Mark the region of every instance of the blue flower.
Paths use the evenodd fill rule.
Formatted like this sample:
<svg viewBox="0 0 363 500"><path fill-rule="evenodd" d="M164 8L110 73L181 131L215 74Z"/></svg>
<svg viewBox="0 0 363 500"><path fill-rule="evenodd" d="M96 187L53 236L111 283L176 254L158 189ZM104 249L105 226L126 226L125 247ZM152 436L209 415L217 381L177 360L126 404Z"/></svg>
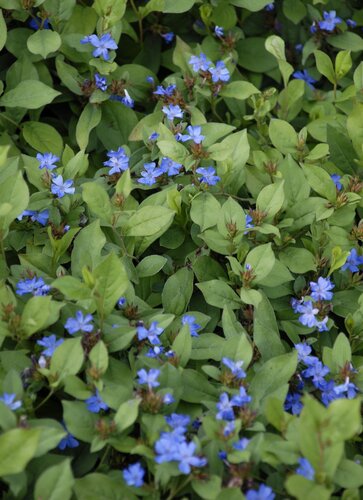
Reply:
<svg viewBox="0 0 363 500"><path fill-rule="evenodd" d="M198 337L198 329L199 331L202 327L198 324L195 321L195 317L190 315L184 315L182 318L181 323L182 321L182 325L188 325L189 327L190 332L191 336L196 337Z"/></svg>
<svg viewBox="0 0 363 500"><path fill-rule="evenodd" d="M161 34L161 37L165 40L167 44L170 44L173 40L175 36L176 35L172 32L167 32L169 33Z"/></svg>
<svg viewBox="0 0 363 500"><path fill-rule="evenodd" d="M235 395L231 398L231 404L232 406L241 407L248 403L252 400L251 396L248 396L245 387L241 386L239 389L239 393Z"/></svg>
<svg viewBox="0 0 363 500"><path fill-rule="evenodd" d="M99 37L95 34L84 37L81 41L82 44L90 43L95 49L92 54L95 58L99 57L103 57L104 60L109 60L109 56L108 51L111 50L116 50L118 47L116 43L109 32Z"/></svg>
<svg viewBox="0 0 363 500"><path fill-rule="evenodd" d="M170 432L165 432L161 433L160 437L155 443L155 451L156 453L155 462L159 464L161 463L173 461L177 459L177 450L180 444L185 441L184 431L180 427Z"/></svg>
<svg viewBox="0 0 363 500"><path fill-rule="evenodd" d="M245 220L246 224L246 229L250 229L255 227L255 225L253 223L253 219L251 215L250 214L246 214ZM248 231L245 231L244 234L248 234Z"/></svg>
<svg viewBox="0 0 363 500"><path fill-rule="evenodd" d="M272 2L270 3L265 6L265 10L269 12L273 11L275 7L274 8L274 3Z"/></svg>
<svg viewBox="0 0 363 500"><path fill-rule="evenodd" d="M180 471L184 474L189 474L191 471L191 467L202 467L207 464L207 460L204 458L195 456L194 454L196 450L196 446L194 442L186 443L188 442L183 442L178 447L176 460L179 462L178 467Z"/></svg>
<svg viewBox="0 0 363 500"><path fill-rule="evenodd" d="M31 279L20 280L17 284L16 294L20 296L30 293L36 296L40 296L47 295L49 292L51 287L48 285L46 285L42 277L38 278L35 276Z"/></svg>
<svg viewBox="0 0 363 500"><path fill-rule="evenodd" d="M301 394L297 393L288 393L284 404L284 408L286 411L290 411L294 415L298 415L300 414L303 407L303 405L301 401Z"/></svg>
<svg viewBox="0 0 363 500"><path fill-rule="evenodd" d="M53 177L51 187L51 192L59 198L61 198L65 196L65 194L74 194L75 190L75 188L71 186L73 185L73 180L69 179L64 181L62 175L58 175L58 176Z"/></svg>
<svg viewBox="0 0 363 500"><path fill-rule="evenodd" d="M164 347L159 345L155 345L152 347L150 347L148 351L145 355L148 357L152 358L156 358L160 356L163 352L164 351Z"/></svg>
<svg viewBox="0 0 363 500"><path fill-rule="evenodd" d="M87 405L88 412L89 411L93 413L99 413L101 409L106 410L108 410L108 405L104 402L99 394L98 390L96 388L96 394L92 396L85 400L85 402Z"/></svg>
<svg viewBox="0 0 363 500"><path fill-rule="evenodd" d="M319 321L317 321L315 325L318 331L320 332L327 331L329 330L327 326L328 318L328 316L326 316L323 320Z"/></svg>
<svg viewBox="0 0 363 500"><path fill-rule="evenodd" d="M358 389L356 385L350 381L349 377L346 377L345 382L342 384L337 386L333 389L335 393L339 396L346 394L346 395L348 399L352 399L356 396Z"/></svg>
<svg viewBox="0 0 363 500"><path fill-rule="evenodd" d="M336 174L329 175L333 181L335 185L337 190L340 191L343 187L340 181L341 177L340 175Z"/></svg>
<svg viewBox="0 0 363 500"><path fill-rule="evenodd" d="M169 84L165 89L162 85L158 85L156 91L153 92L154 95L158 95L162 96L171 97L176 89L176 85L174 84Z"/></svg>
<svg viewBox="0 0 363 500"><path fill-rule="evenodd" d="M150 326L148 330L145 326L138 326L136 329L139 342L146 339L150 340L149 341L152 345L156 345L160 344L159 336L163 333L164 329L160 327L158 327L158 323L159 322L153 321Z"/></svg>
<svg viewBox="0 0 363 500"><path fill-rule="evenodd" d="M178 429L182 431L182 433L186 432L187 428L190 423L190 419L189 415L179 414L175 413L173 413L170 415L165 417L166 423L174 429Z"/></svg>
<svg viewBox="0 0 363 500"><path fill-rule="evenodd" d="M42 340L37 340L37 344L46 348L46 349L42 351L42 355L51 357L53 354L56 348L64 342L64 339L60 338L62 339L57 340L56 335L52 334L50 336L46 336L41 339Z"/></svg>
<svg viewBox="0 0 363 500"><path fill-rule="evenodd" d="M122 471L123 477L125 481L128 486L137 487L142 487L144 483L144 479L145 471L144 469L139 462L138 462L131 465L127 468Z"/></svg>
<svg viewBox="0 0 363 500"><path fill-rule="evenodd" d="M304 342L303 343L299 343L294 345L295 349L297 350L298 356L298 361L300 361L304 362L306 358L312 358L310 355L312 351L312 347Z"/></svg>
<svg viewBox="0 0 363 500"><path fill-rule="evenodd" d="M235 423L234 421L230 421L224 426L223 433L224 436L227 437L234 432L235 428Z"/></svg>
<svg viewBox="0 0 363 500"><path fill-rule="evenodd" d="M122 296L123 297L120 297L117 303L118 307L123 308L125 307L127 302L126 298Z"/></svg>
<svg viewBox="0 0 363 500"><path fill-rule="evenodd" d="M224 420L231 421L235 418L232 404L227 393L223 392L220 396L219 402L216 405L218 412L216 415L217 420Z"/></svg>
<svg viewBox="0 0 363 500"><path fill-rule="evenodd" d="M147 76L146 78L146 82L151 83L149 84L154 84L154 78L151 76Z"/></svg>
<svg viewBox="0 0 363 500"><path fill-rule="evenodd" d="M272 489L269 487L263 484L261 484L258 490L254 490L250 489L245 493L246 500L274 500L275 496Z"/></svg>
<svg viewBox="0 0 363 500"><path fill-rule="evenodd" d="M300 53L301 52L303 51L303 47L304 47L302 43L297 44L295 46L295 50Z"/></svg>
<svg viewBox="0 0 363 500"><path fill-rule="evenodd" d="M62 424L66 431L67 431L67 435L62 439L58 445L58 449L63 450L66 448L75 448L79 446L79 442L73 435L69 433L64 424Z"/></svg>
<svg viewBox="0 0 363 500"><path fill-rule="evenodd" d="M234 376L234 377L238 379L242 379L246 377L246 373L242 369L242 367L244 363L242 360L235 362L229 358L225 357L222 358L222 363L229 369Z"/></svg>
<svg viewBox="0 0 363 500"><path fill-rule="evenodd" d="M94 76L96 88L101 90L102 91L106 91L108 86L106 77L102 76L97 73L96 72Z"/></svg>
<svg viewBox="0 0 363 500"><path fill-rule="evenodd" d="M300 79L306 82L310 88L314 89L314 88L313 84L316 83L317 80L312 77L305 68L303 71L296 71L293 73L293 77L296 79Z"/></svg>
<svg viewBox="0 0 363 500"><path fill-rule="evenodd" d="M69 334L73 335L79 331L88 332L88 333L92 332L94 327L89 323L93 321L93 317L90 313L84 316L83 315L82 311L76 311L76 318L68 318L65 324L65 328Z"/></svg>
<svg viewBox="0 0 363 500"><path fill-rule="evenodd" d="M330 371L328 367L324 365L321 361L315 360L310 364L309 364L308 368L302 371L302 376L306 378L311 378L313 383L316 388L320 389L324 389L326 382L324 378Z"/></svg>
<svg viewBox="0 0 363 500"><path fill-rule="evenodd" d="M53 170L57 168L57 166L53 164L57 162L61 159L60 158L53 154L49 152L50 153L46 153L42 154L41 153L37 153L36 158L39 162L39 169L41 169L45 168L49 170Z"/></svg>
<svg viewBox="0 0 363 500"><path fill-rule="evenodd" d="M351 19L347 19L346 22L347 26L351 28L355 28L357 26L357 22Z"/></svg>
<svg viewBox="0 0 363 500"><path fill-rule="evenodd" d="M179 105L175 105L171 104L168 106L163 106L162 111L166 116L168 120L173 121L175 117L176 118L183 118L183 112Z"/></svg>
<svg viewBox="0 0 363 500"><path fill-rule="evenodd" d="M110 159L104 162L103 161L103 165L110 167L109 176L116 173L120 173L128 169L129 165L129 158L126 154L124 148L119 147L117 151L111 150L106 153L109 158Z"/></svg>
<svg viewBox="0 0 363 500"><path fill-rule="evenodd" d="M306 458L301 458L297 461L299 462L299 466L296 470L296 474L304 476L307 479L313 481L315 476L315 471L311 464L310 463Z"/></svg>
<svg viewBox="0 0 363 500"><path fill-rule="evenodd" d="M229 81L230 77L230 74L223 61L218 61L213 69L213 67L211 67L207 70L210 72L212 76L212 80L214 83L218 83L220 81L225 82Z"/></svg>
<svg viewBox="0 0 363 500"><path fill-rule="evenodd" d="M250 439L245 438L241 438L241 439L234 443L232 444L233 448L239 451L242 451L246 449L250 441Z"/></svg>
<svg viewBox="0 0 363 500"><path fill-rule="evenodd" d="M49 210L46 209L42 211L38 213L39 212L35 212L31 215L31 219L33 222L37 222L44 226L47 224L49 217Z"/></svg>
<svg viewBox="0 0 363 500"><path fill-rule="evenodd" d="M0 397L0 401L1 401L11 410L15 410L21 407L22 406L22 402L20 401L15 401L16 395L17 394L11 393L13 394L5 393Z"/></svg>
<svg viewBox="0 0 363 500"><path fill-rule="evenodd" d="M126 89L124 89L124 95L121 99L121 102L126 106L130 108L133 108L134 106L134 101L131 97Z"/></svg>
<svg viewBox="0 0 363 500"><path fill-rule="evenodd" d="M224 35L224 31L223 27L217 26L215 26L214 31L215 35L219 37L223 37Z"/></svg>
<svg viewBox="0 0 363 500"><path fill-rule="evenodd" d="M50 29L49 19L48 18L42 19L36 16L36 17L31 19L28 24L32 29L37 30L39 29L42 24L42 29Z"/></svg>
<svg viewBox="0 0 363 500"><path fill-rule="evenodd" d="M145 384L148 385L149 390L160 385L161 384L157 380L160 374L160 370L156 369L151 369L148 371L144 370L146 369L142 369L137 372L138 378L138 383L141 385Z"/></svg>
<svg viewBox="0 0 363 500"><path fill-rule="evenodd" d="M330 32L334 31L336 26L342 22L342 19L336 16L336 12L337 11L333 10L329 12L324 11L323 14L324 20L318 22L319 28L326 31Z"/></svg>
<svg viewBox="0 0 363 500"><path fill-rule="evenodd" d="M299 317L298 319L300 323L311 328L312 327L316 326L317 320L316 315L318 314L319 310L320 309L314 308L312 301L308 301L306 302L305 302L299 306L299 310L298 312L302 313Z"/></svg>
<svg viewBox="0 0 363 500"><path fill-rule="evenodd" d="M188 126L186 130L187 130L188 134L183 135L181 134L178 135L178 140L182 142L187 142L185 141L191 140L196 144L200 144L205 138L205 136L201 134L201 126Z"/></svg>
<svg viewBox="0 0 363 500"><path fill-rule="evenodd" d="M175 399L172 394L168 393L166 393L163 397L163 403L167 405L169 405L175 402Z"/></svg>
<svg viewBox="0 0 363 500"><path fill-rule="evenodd" d="M194 56L196 55L191 56L189 60L189 65L191 65L194 72L197 72L201 70L206 71L210 68L212 64L210 60L208 60L208 59L204 53L202 53L198 56Z"/></svg>
<svg viewBox="0 0 363 500"><path fill-rule="evenodd" d="M144 164L144 171L141 172L141 178L138 179L138 182L142 184L148 185L150 186L156 183L156 178L163 174L163 170L161 168L157 168L155 162L150 162L152 163L148 163Z"/></svg>
<svg viewBox="0 0 363 500"><path fill-rule="evenodd" d="M341 268L342 271L349 269L349 271L353 273L359 271L359 266L363 264L363 256L359 256L357 252L356 248L352 248L349 254L345 263Z"/></svg>
<svg viewBox="0 0 363 500"><path fill-rule="evenodd" d="M213 186L213 185L217 184L218 181L220 181L220 177L214 174L216 173L215 168L211 167L201 167L196 169L196 173L197 173L202 176L199 179L201 183L205 183L205 184Z"/></svg>
<svg viewBox="0 0 363 500"><path fill-rule="evenodd" d="M336 393L334 389L335 389L335 384L333 380L329 380L329 381L322 385L321 399L322 401L325 406L329 406L330 402L337 399L341 397L341 396Z"/></svg>
<svg viewBox="0 0 363 500"><path fill-rule="evenodd" d="M148 139L151 141L156 141L158 139L159 135L157 132L153 132L149 137Z"/></svg>
<svg viewBox="0 0 363 500"><path fill-rule="evenodd" d="M310 286L312 291L311 296L315 301L326 300L331 300L333 297L333 293L329 291L332 290L335 286L330 280L330 278L319 277L317 282L310 282Z"/></svg>
<svg viewBox="0 0 363 500"><path fill-rule="evenodd" d="M160 164L160 169L169 176L177 175L179 172L182 166L182 164L176 162L169 158L165 157L163 157Z"/></svg>

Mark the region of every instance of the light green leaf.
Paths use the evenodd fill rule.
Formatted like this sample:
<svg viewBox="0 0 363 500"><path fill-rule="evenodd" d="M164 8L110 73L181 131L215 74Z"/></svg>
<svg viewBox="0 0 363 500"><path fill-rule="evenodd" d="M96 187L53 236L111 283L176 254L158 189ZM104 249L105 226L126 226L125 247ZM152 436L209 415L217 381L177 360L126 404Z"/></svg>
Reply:
<svg viewBox="0 0 363 500"><path fill-rule="evenodd" d="M72 488L74 483L74 479L70 463L71 463L71 459L66 459L58 464L47 468L38 478L35 485L34 494L35 500L47 499L48 500L69 500L72 495Z"/></svg>
<svg viewBox="0 0 363 500"><path fill-rule="evenodd" d="M0 105L11 108L16 107L31 109L37 109L52 102L61 93L54 90L50 87L39 81L35 80L26 80L21 82L14 88L5 93L0 99Z"/></svg>
<svg viewBox="0 0 363 500"><path fill-rule="evenodd" d="M40 29L28 37L27 44L28 49L32 54L41 55L45 60L49 54L57 51L60 47L62 42L60 35L56 32L49 29Z"/></svg>
<svg viewBox="0 0 363 500"><path fill-rule="evenodd" d="M0 477L13 474L18 474L23 471L28 463L34 456L37 448L39 436L39 430L35 429L22 429L18 428L7 431L0 436Z"/></svg>
<svg viewBox="0 0 363 500"><path fill-rule="evenodd" d="M170 226L175 215L174 211L162 206L144 206L146 207L139 208L130 218L128 222L126 231L128 236L151 236L162 229L166 230Z"/></svg>
<svg viewBox="0 0 363 500"><path fill-rule="evenodd" d="M100 123L102 115L101 109L100 105L88 103L83 110L78 121L76 128L76 140L78 145L81 150L86 150L88 144L90 132Z"/></svg>
<svg viewBox="0 0 363 500"><path fill-rule="evenodd" d="M62 137L56 129L50 125L46 123L34 121L29 121L22 124L22 133L27 143L37 151L41 153L51 152L57 156L61 155L63 148L63 141Z"/></svg>

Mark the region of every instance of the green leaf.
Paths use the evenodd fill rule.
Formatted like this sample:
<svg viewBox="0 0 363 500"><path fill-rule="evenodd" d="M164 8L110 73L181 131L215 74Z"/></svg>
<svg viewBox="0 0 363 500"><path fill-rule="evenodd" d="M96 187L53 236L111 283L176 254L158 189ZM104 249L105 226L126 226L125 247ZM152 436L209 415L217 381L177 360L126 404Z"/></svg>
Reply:
<svg viewBox="0 0 363 500"><path fill-rule="evenodd" d="M335 72L337 79L338 80L339 80L345 76L349 71L351 69L352 65L351 51L349 50L345 50L347 51L341 51L337 54L335 62Z"/></svg>
<svg viewBox="0 0 363 500"><path fill-rule="evenodd" d="M0 184L0 240L4 237L10 223L27 208L29 200L29 193L27 185L20 172L15 172L13 175L4 180Z"/></svg>
<svg viewBox="0 0 363 500"><path fill-rule="evenodd" d="M92 270L101 259L101 252L106 242L106 239L104 234L100 227L100 220L96 220L90 224L89 224L78 233L74 241L71 257L72 275L75 276L82 276L82 268L87 265Z"/></svg>
<svg viewBox="0 0 363 500"><path fill-rule="evenodd" d="M345 263L349 254L349 251L343 251L341 247L337 246L334 246L331 252L331 263L328 275L329 276L336 270L341 268Z"/></svg>
<svg viewBox="0 0 363 500"><path fill-rule="evenodd" d="M267 221L272 219L280 210L285 202L284 187L284 181L282 180L281 182L277 182L264 187L259 194L256 201L256 206L258 210L263 211L267 213Z"/></svg>
<svg viewBox="0 0 363 500"><path fill-rule="evenodd" d="M92 413L88 411L87 406L84 402L62 400L63 410L63 416L66 427L69 432L78 439L79 439L90 444L95 434L95 426L96 422L100 417L96 414Z"/></svg>
<svg viewBox="0 0 363 500"><path fill-rule="evenodd" d="M136 267L137 274L139 278L141 278L155 275L163 268L167 261L167 258L162 256L156 255L150 255L141 260L139 264Z"/></svg>
<svg viewBox="0 0 363 500"><path fill-rule="evenodd" d="M336 75L334 69L333 64L330 58L326 53L319 50L316 50L314 53L316 61L317 68L320 73L328 79L331 83L336 84L337 82Z"/></svg>
<svg viewBox="0 0 363 500"><path fill-rule="evenodd" d="M249 264L252 268L252 273L256 276L253 280L254 283L259 283L269 274L273 267L275 262L275 256L273 251L271 247L271 242L266 244L257 246L250 251L246 258L246 264Z"/></svg>
<svg viewBox="0 0 363 500"><path fill-rule="evenodd" d="M30 337L33 334L46 328L58 321L60 309L65 305L61 303L53 301L51 296L34 296L29 299L25 305L21 318L20 327L26 337Z"/></svg>
<svg viewBox="0 0 363 500"><path fill-rule="evenodd" d="M116 424L118 432L122 432L133 424L136 420L138 416L139 407L141 400L139 399L131 399L121 404L114 417L114 421Z"/></svg>
<svg viewBox="0 0 363 500"><path fill-rule="evenodd" d="M327 37L327 40L329 44L336 48L346 50L350 50L354 52L363 50L363 42L362 37L355 33L348 31L344 33Z"/></svg>
<svg viewBox="0 0 363 500"><path fill-rule="evenodd" d="M47 468L38 478L35 485L34 494L35 500L40 500L44 499L51 500L69 500L72 495L72 490L74 483L74 479L70 463L71 463L71 459L66 459L58 464Z"/></svg>
<svg viewBox="0 0 363 500"><path fill-rule="evenodd" d="M239 57L238 63L241 67L253 72L264 73L272 70L277 67L277 60L265 49L265 38L261 37L255 37L251 36L241 40L237 43L236 47ZM245 0L248 1L251 7L256 4L263 3L259 0L257 2L254 0ZM246 1L244 0L233 0L233 5L240 1ZM263 1L264 5L270 2Z"/></svg>
<svg viewBox="0 0 363 500"><path fill-rule="evenodd" d="M64 58L62 55L58 55L55 60L56 64L57 73L62 83L72 92L77 95L82 95L81 84L82 80L76 68L64 62Z"/></svg>
<svg viewBox="0 0 363 500"><path fill-rule="evenodd" d="M97 376L100 376L107 371L109 361L107 348L101 339L91 350L89 354L89 359L92 364L92 368L95 368L97 371Z"/></svg>
<svg viewBox="0 0 363 500"><path fill-rule="evenodd" d="M199 225L202 231L211 227L215 226L220 213L221 208L219 203L213 195L206 192L204 192L194 198L191 205L190 216L193 222Z"/></svg>
<svg viewBox="0 0 363 500"><path fill-rule="evenodd" d="M363 467L357 463L352 460L343 459L339 465L334 477L334 482L339 486L343 488L358 488L363 485Z"/></svg>
<svg viewBox="0 0 363 500"><path fill-rule="evenodd" d="M336 366L336 369L339 370L344 367L346 363L351 362L352 355L351 350L350 344L348 339L344 333L340 333L336 339L334 343L332 355L332 359Z"/></svg>
<svg viewBox="0 0 363 500"><path fill-rule="evenodd" d="M14 88L5 93L0 99L0 105L11 108L16 107L31 109L37 109L50 103L61 93L39 81L35 80L26 80L21 82Z"/></svg>
<svg viewBox="0 0 363 500"><path fill-rule="evenodd" d="M285 16L295 24L299 24L305 16L307 12L306 8L304 4L301 0L284 0L283 5L283 12Z"/></svg>
<svg viewBox="0 0 363 500"><path fill-rule="evenodd" d="M28 49L32 54L41 55L45 60L48 55L57 51L60 47L62 42L60 35L56 32L49 29L40 29L28 37L27 44Z"/></svg>
<svg viewBox="0 0 363 500"><path fill-rule="evenodd" d="M263 9L268 3L271 3L267 0L230 0L230 3L238 7L242 7L252 12L256 12Z"/></svg>
<svg viewBox="0 0 363 500"><path fill-rule="evenodd" d="M97 265L92 274L96 282L94 293L96 302L98 305L99 314L103 317L110 314L118 300L125 292L129 285L128 277L124 266L116 255L112 252Z"/></svg>
<svg viewBox="0 0 363 500"><path fill-rule="evenodd" d="M271 119L269 127L269 134L272 144L280 151L285 154L291 153L292 154L296 153L296 149L298 142L298 136L293 127L287 122L282 120L276 119Z"/></svg>
<svg viewBox="0 0 363 500"><path fill-rule="evenodd" d="M313 165L302 165L303 170L307 180L312 189L317 193L326 198L330 201L334 203L336 200L336 188L334 183L329 174L321 167Z"/></svg>
<svg viewBox="0 0 363 500"><path fill-rule="evenodd" d="M175 215L174 211L162 206L146 206L141 208L140 208L129 218L126 231L128 236L151 236L157 233L161 230L165 230L170 226Z"/></svg>
<svg viewBox="0 0 363 500"><path fill-rule="evenodd" d="M172 349L178 357L180 366L185 367L190 359L192 350L192 341L191 336L190 329L188 325L184 325L179 331L172 345Z"/></svg>
<svg viewBox="0 0 363 500"><path fill-rule="evenodd" d="M200 283L195 284L201 291L203 295L206 302L211 305L215 307L222 308L222 310L225 305L229 305L232 309L239 309L241 305L240 299L234 290L226 283L220 280L212 280Z"/></svg>
<svg viewBox="0 0 363 500"><path fill-rule="evenodd" d="M34 456L37 448L39 437L39 430L35 429L18 429L20 428L7 431L0 436L0 477L13 474L18 474L23 471L28 463Z"/></svg>
<svg viewBox="0 0 363 500"><path fill-rule="evenodd" d="M3 15L1 8L0 10L0 50L2 50L5 45L7 37L7 28Z"/></svg>
<svg viewBox="0 0 363 500"><path fill-rule="evenodd" d="M165 312L177 315L183 314L186 310L193 292L193 272L187 268L180 269L173 275L168 278L164 286L162 294L162 303Z"/></svg>
<svg viewBox="0 0 363 500"><path fill-rule="evenodd" d="M86 150L88 144L90 132L100 123L102 115L101 109L100 105L88 103L83 110L78 121L76 128L76 140L78 145L81 150Z"/></svg>
<svg viewBox="0 0 363 500"><path fill-rule="evenodd" d="M289 78L295 69L286 61L285 50L285 44L284 40L280 37L276 35L271 35L266 39L265 44L266 50L269 52L277 59L280 71L282 75L285 87L287 86Z"/></svg>
<svg viewBox="0 0 363 500"><path fill-rule="evenodd" d="M62 379L69 375L76 375L80 370L83 364L84 358L84 354L81 342L81 336L73 339L66 339L61 345L57 347L51 359L50 368L51 375L56 380L52 387L57 387Z"/></svg>
<svg viewBox="0 0 363 500"><path fill-rule="evenodd" d="M102 17L107 27L106 29L114 25L123 18L126 8L127 0L95 0L92 7L96 11L100 18Z"/></svg>
<svg viewBox="0 0 363 500"><path fill-rule="evenodd" d="M33 121L29 121L22 124L22 133L27 143L37 151L41 153L51 152L60 157L63 149L63 138L55 128L46 123Z"/></svg>
<svg viewBox="0 0 363 500"><path fill-rule="evenodd" d="M95 182L88 182L83 184L82 185L82 195L83 199L87 204L90 210L94 213L104 222L111 224L113 211L112 207L111 202L107 193L103 186Z"/></svg>
<svg viewBox="0 0 363 500"><path fill-rule="evenodd" d="M302 274L307 272L316 270L316 260L313 254L309 251L303 248L289 247L280 252L279 257L283 264L285 264L291 272Z"/></svg>
<svg viewBox="0 0 363 500"><path fill-rule="evenodd" d="M261 93L252 83L245 81L236 81L232 82L225 86L219 94L220 96L228 98L233 98L241 100L244 100L250 97L251 95Z"/></svg>

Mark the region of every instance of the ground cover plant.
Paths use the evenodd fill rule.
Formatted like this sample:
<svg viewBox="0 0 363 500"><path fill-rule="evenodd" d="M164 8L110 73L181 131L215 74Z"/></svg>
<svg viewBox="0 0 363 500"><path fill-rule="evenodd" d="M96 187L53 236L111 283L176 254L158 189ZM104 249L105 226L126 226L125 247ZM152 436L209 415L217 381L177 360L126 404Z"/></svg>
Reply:
<svg viewBox="0 0 363 500"><path fill-rule="evenodd" d="M223 500L363 498L363 464L361 404L363 387L362 213L363 127L363 9L360 0L83 0L0 0L0 487L3 499L189 499Z"/></svg>

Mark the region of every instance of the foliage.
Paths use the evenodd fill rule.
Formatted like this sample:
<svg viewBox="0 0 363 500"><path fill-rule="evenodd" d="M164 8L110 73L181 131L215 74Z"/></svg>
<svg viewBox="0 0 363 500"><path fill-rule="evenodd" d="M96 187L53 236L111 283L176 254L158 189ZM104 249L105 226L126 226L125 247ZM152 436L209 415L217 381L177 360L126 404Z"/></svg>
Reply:
<svg viewBox="0 0 363 500"><path fill-rule="evenodd" d="M362 213L363 127L363 9L359 0L97 0L0 0L0 348L0 473L3 498L68 499L192 498L204 500L361 498L363 486L361 396L363 389Z"/></svg>

